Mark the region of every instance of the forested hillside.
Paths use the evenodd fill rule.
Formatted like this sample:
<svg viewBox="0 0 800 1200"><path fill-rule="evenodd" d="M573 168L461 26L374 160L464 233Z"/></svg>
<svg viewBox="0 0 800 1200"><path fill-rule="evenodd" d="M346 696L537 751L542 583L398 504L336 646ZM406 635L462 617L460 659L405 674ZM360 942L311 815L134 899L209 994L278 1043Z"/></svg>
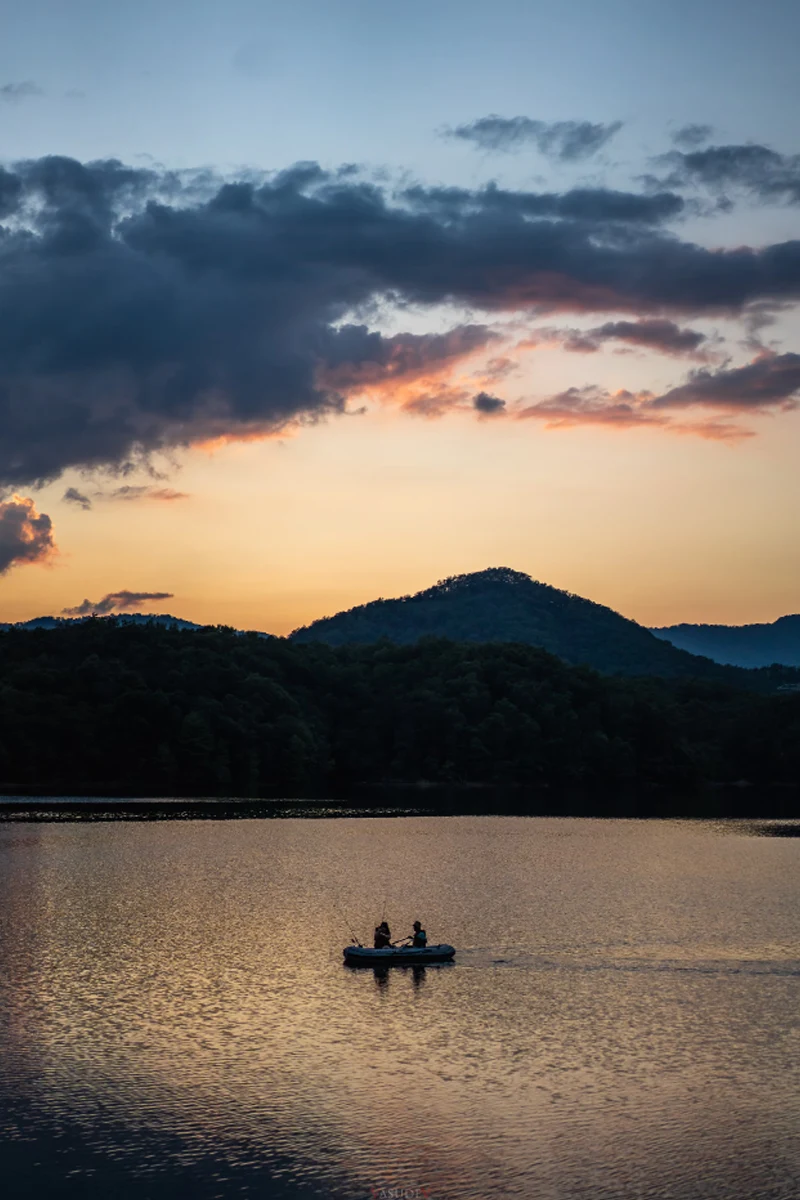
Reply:
<svg viewBox="0 0 800 1200"><path fill-rule="evenodd" d="M686 653L609 608L537 581L522 573L505 568L491 568L480 572L449 578L424 591L396 599L380 599L300 628L290 636L296 642L322 641L330 645L371 644L384 638L400 644L411 644L426 636L442 637L461 642L516 642L540 647L572 664L585 664L612 674L726 678L718 664Z"/></svg>
<svg viewBox="0 0 800 1200"><path fill-rule="evenodd" d="M0 784L6 793L29 788L62 793L325 796L365 784L435 782L562 786L640 783L684 786L705 781L799 782L800 778L800 694L747 692L718 682L616 679L569 666L544 651L520 644L458 644L442 640L334 648L321 644L302 645L214 628L192 631L117 622L112 617L50 630L0 632Z"/></svg>

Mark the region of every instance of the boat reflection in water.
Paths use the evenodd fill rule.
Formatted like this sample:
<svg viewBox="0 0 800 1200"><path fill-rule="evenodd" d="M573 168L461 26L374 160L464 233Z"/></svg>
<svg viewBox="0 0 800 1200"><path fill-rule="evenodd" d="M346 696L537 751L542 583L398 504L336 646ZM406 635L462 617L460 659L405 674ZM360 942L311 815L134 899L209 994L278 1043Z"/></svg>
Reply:
<svg viewBox="0 0 800 1200"><path fill-rule="evenodd" d="M375 983L379 990L386 990L389 985L390 978L400 976L401 980L410 975L414 990L421 988L426 979L426 970L436 971L450 969L447 965L427 967L423 966L390 967L385 965L371 967Z"/></svg>

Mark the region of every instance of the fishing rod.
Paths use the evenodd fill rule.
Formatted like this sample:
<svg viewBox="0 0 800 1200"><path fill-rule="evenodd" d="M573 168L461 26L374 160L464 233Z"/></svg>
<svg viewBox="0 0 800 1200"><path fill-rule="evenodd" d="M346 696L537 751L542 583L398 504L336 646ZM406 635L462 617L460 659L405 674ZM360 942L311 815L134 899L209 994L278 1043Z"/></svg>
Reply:
<svg viewBox="0 0 800 1200"><path fill-rule="evenodd" d="M362 944L358 938L351 923L348 919L343 909L337 900L334 900L335 905L344 923L349 931L354 944L362 948L363 948Z"/></svg>

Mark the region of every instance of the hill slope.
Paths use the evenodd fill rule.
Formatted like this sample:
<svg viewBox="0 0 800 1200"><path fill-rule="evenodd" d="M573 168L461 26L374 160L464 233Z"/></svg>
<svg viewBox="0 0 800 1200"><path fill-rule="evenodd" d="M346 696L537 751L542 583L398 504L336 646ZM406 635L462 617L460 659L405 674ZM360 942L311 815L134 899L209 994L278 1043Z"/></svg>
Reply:
<svg viewBox="0 0 800 1200"><path fill-rule="evenodd" d="M461 642L517 642L541 647L569 663L587 665L611 674L725 678L727 670L703 658L697 658L659 638L645 628L606 607L531 579L528 575L505 568L491 568L481 572L451 577L418 594L390 600L381 599L315 622L292 633L290 639L297 642L321 641L332 646L373 643L383 639L406 645L431 635Z"/></svg>
<svg viewBox="0 0 800 1200"><path fill-rule="evenodd" d="M773 623L753 624L739 626L682 624L652 629L654 635L689 653L706 656L719 663L748 668L755 668L778 664L800 667L800 614L783 616Z"/></svg>

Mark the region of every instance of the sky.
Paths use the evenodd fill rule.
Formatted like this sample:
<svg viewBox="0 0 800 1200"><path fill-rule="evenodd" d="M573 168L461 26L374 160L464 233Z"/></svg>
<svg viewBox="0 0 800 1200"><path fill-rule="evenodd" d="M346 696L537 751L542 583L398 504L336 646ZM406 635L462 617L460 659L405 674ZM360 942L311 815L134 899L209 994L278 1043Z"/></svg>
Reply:
<svg viewBox="0 0 800 1200"><path fill-rule="evenodd" d="M374 597L408 594L451 574L504 565L603 603L646 625L767 621L800 609L800 83L796 67L800 9L794 0L571 3L321 0L180 0L124 6L89 0L3 0L0 20L0 621L71 612L168 611L191 620L283 632Z"/></svg>

